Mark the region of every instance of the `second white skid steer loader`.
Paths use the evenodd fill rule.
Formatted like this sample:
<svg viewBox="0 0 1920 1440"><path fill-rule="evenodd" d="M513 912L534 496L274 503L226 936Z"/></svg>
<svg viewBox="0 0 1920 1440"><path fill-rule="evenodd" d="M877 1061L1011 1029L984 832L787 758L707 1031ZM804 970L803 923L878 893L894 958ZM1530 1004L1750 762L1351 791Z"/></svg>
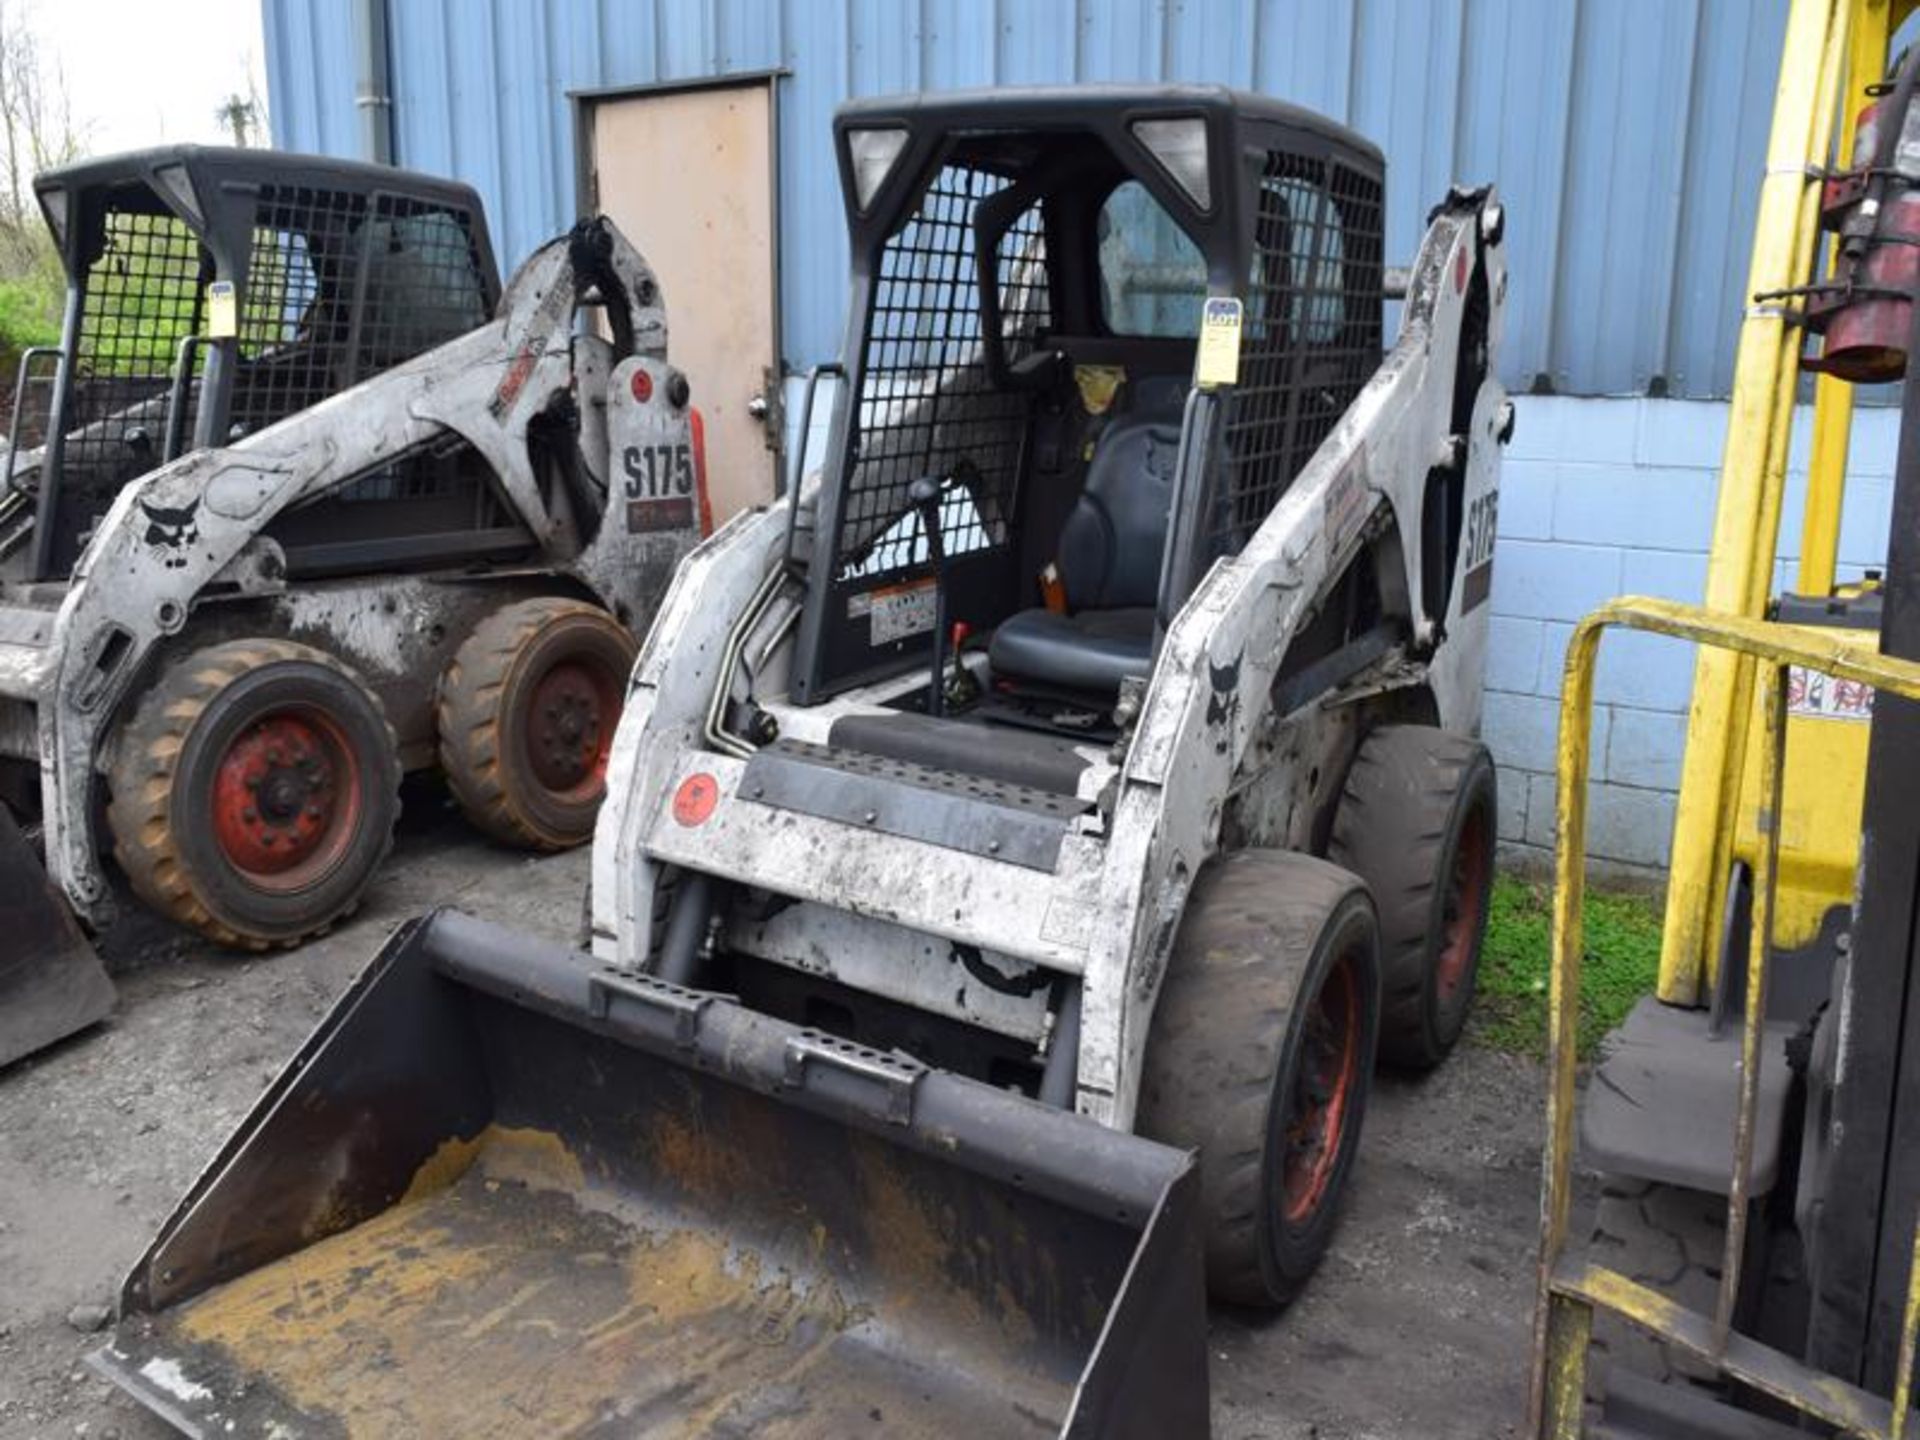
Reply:
<svg viewBox="0 0 1920 1440"><path fill-rule="evenodd" d="M448 913L397 936L257 1108L133 1273L101 1369L195 1432L1190 1437L1207 1431L1203 1294L1274 1307L1304 1286L1332 1235L1377 1057L1432 1066L1458 1038L1471 997L1491 875L1494 777L1476 729L1505 400L1492 368L1506 288L1500 208L1488 192L1453 192L1436 207L1410 275L1397 343L1383 352L1382 157L1341 127L1269 100L1210 88L987 92L858 102L836 121L854 264L849 352L821 474L714 535L683 563L635 668L594 845L593 963Z"/></svg>
<svg viewBox="0 0 1920 1440"><path fill-rule="evenodd" d="M0 961L0 1066L100 1017L113 995L73 916L100 927L114 910L109 859L145 904L225 945L265 950L319 933L354 908L391 844L401 772L439 764L465 814L501 841L549 851L589 839L637 636L702 527L698 422L686 377L667 362L666 306L651 268L609 221L594 218L537 250L500 293L477 199L467 187L379 167L268 152L168 148L90 162L40 177L37 187L70 277L68 320L44 417L18 415L0 502L0 919L16 943ZM44 837L45 874L24 835Z"/></svg>

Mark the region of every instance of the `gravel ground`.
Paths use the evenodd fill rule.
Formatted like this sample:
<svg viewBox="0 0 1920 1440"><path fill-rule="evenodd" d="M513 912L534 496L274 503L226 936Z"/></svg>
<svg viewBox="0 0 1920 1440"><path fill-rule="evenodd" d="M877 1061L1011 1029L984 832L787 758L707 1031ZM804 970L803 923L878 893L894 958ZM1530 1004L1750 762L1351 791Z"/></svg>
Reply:
<svg viewBox="0 0 1920 1440"><path fill-rule="evenodd" d="M291 953L257 960L229 957L147 920L129 921L108 940L122 1002L110 1025L0 1073L0 1437L158 1437L172 1433L80 1365L101 1337L74 1328L112 1300L120 1278L260 1089L399 919L447 903L557 939L571 938L587 868L586 852L533 860L482 843L428 796L416 801L396 854L363 914L334 935ZM1524 1393L1543 1092L1537 1065L1470 1045L1423 1082L1383 1078L1374 1091L1352 1203L1327 1264L1303 1299L1279 1319L1216 1313L1209 1335L1215 1436L1222 1440L1481 1440L1518 1433Z"/></svg>

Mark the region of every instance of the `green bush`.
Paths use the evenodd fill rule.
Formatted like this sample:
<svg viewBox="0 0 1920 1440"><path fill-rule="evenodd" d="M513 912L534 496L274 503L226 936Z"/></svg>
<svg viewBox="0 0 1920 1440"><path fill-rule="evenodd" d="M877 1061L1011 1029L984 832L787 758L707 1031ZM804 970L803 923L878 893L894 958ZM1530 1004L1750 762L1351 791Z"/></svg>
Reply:
<svg viewBox="0 0 1920 1440"><path fill-rule="evenodd" d="M31 346L57 345L61 338L61 323L64 292L58 284L50 286L37 276L0 280L0 349L12 357Z"/></svg>

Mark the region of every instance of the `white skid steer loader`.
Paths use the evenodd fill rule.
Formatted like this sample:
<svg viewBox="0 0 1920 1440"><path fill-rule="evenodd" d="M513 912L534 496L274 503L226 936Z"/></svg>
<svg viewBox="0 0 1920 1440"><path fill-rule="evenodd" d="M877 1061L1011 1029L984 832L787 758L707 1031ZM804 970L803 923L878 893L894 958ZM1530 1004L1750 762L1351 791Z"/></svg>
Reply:
<svg viewBox="0 0 1920 1440"><path fill-rule="evenodd" d="M852 327L823 468L769 509L736 518L686 559L645 643L617 734L594 849L591 962L446 912L398 935L269 1093L136 1268L99 1368L187 1429L364 1434L395 1432L812 1436L1203 1436L1207 1428L1203 1297L1276 1307L1304 1285L1330 1238L1377 1058L1430 1067L1457 1041L1471 998L1491 876L1494 777L1476 730L1504 399L1493 368L1505 291L1501 210L1488 191L1453 192L1434 211L1406 287L1398 341L1383 354L1382 157L1349 131L1268 99L1197 87L984 92L856 102L835 124L853 243Z"/></svg>
<svg viewBox="0 0 1920 1440"><path fill-rule="evenodd" d="M534 253L500 295L477 198L467 187L377 167L266 152L174 148L93 162L41 178L37 185L72 281L43 434L18 410L0 521L0 916L12 941L0 966L0 1065L100 1017L112 993L74 918L100 927L114 908L107 852L141 901L226 945L264 949L320 932L354 907L390 846L402 771L440 764L467 816L505 842L552 850L589 839L638 634L701 529L697 427L686 379L667 363L664 301L649 267L607 220L590 220ZM45 876L24 832L9 810L43 836Z"/></svg>

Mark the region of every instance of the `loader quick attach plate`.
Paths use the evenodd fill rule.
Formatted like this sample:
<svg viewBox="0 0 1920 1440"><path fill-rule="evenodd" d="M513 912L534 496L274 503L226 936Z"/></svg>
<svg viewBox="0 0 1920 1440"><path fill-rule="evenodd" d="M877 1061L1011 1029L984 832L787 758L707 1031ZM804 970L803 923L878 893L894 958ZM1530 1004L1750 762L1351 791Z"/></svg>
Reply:
<svg viewBox="0 0 1920 1440"><path fill-rule="evenodd" d="M758 750L746 765L739 794L762 804L1047 872L1055 870L1060 847L1075 818L1091 809L1089 802L1039 789L842 748L784 739Z"/></svg>
<svg viewBox="0 0 1920 1440"><path fill-rule="evenodd" d="M1204 1436L1207 1425L1203 1289L1193 1157L1001 1091L750 1011L730 1000L615 972L448 911L402 930L313 1036L180 1207L125 1286L120 1326L91 1363L182 1430L199 1436L698 1436L705 1437Z"/></svg>

